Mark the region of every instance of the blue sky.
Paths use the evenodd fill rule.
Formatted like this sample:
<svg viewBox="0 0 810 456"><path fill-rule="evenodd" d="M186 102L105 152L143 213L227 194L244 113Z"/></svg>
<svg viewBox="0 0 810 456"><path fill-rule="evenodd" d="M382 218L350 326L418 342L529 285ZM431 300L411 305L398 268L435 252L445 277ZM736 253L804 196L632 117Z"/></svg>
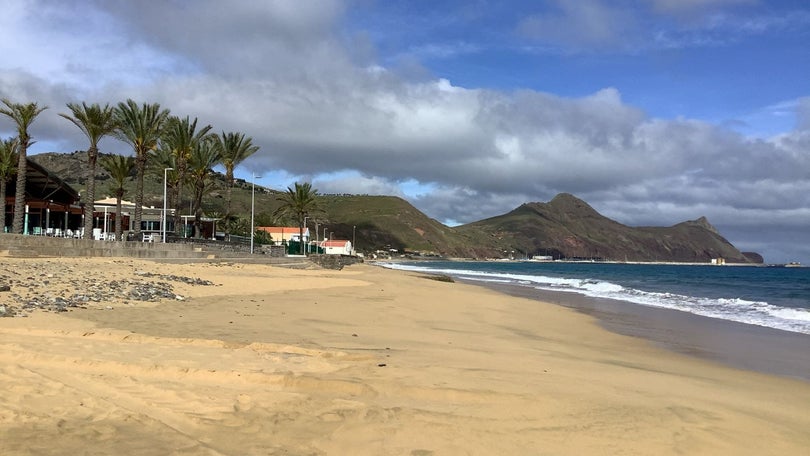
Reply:
<svg viewBox="0 0 810 456"><path fill-rule="evenodd" d="M175 114L196 117L220 131L243 131L262 148L237 171L243 177L261 173L261 184L280 190L298 180L310 180L322 192L402 195L433 218L450 223L464 223L504 213L526 201L547 201L560 192L574 193L605 215L628 225L668 225L705 216L739 249L761 252L769 262L810 261L810 34L810 6L800 1L718 0L376 1L372 0L272 1L105 1L6 0L0 26L0 96L51 106L35 123L33 153L87 148L77 130L57 115L68 101L116 103L127 98L160 103ZM111 139L102 144L108 152L128 153L124 145ZM10 125L0 120L0 135L11 135Z"/></svg>
<svg viewBox="0 0 810 456"><path fill-rule="evenodd" d="M390 67L417 61L433 75L444 77L455 85L500 90L530 89L570 97L582 97L607 87L617 87L626 103L643 108L651 116L667 118L680 117L703 119L718 123L726 121L748 123L748 118L759 122L736 126L749 135L768 135L793 128L793 115L777 115L767 119L769 107L805 96L810 90L810 56L804 44L810 41L810 9L806 2L684 1L680 8L655 7L656 1L504 2L455 2L410 2L383 2L349 11L349 27L367 31L381 55L381 62ZM571 27L569 33L533 33L525 29L547 17ZM590 20L601 22L605 29L599 42L592 41L578 26L586 27ZM622 10L622 14L607 12L615 9Z"/></svg>

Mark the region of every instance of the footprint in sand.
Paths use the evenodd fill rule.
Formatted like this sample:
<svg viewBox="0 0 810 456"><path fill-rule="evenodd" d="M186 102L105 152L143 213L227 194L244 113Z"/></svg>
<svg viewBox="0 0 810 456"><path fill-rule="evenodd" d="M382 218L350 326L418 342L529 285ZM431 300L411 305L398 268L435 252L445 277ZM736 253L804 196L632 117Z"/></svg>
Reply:
<svg viewBox="0 0 810 456"><path fill-rule="evenodd" d="M235 402L233 407L235 412L249 411L253 406L252 397L248 395L244 394L239 394Z"/></svg>

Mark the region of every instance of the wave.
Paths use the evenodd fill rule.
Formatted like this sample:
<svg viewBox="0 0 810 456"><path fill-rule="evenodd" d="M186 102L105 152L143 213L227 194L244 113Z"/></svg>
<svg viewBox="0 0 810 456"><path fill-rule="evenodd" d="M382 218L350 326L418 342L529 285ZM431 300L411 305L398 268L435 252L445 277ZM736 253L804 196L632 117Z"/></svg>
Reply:
<svg viewBox="0 0 810 456"><path fill-rule="evenodd" d="M730 297L715 298L692 296L674 293L651 292L623 286L609 281L521 274L501 273L449 268L438 268L399 263L378 263L382 266L391 269L443 274L469 280L490 283L512 284L518 286L528 286L536 289L577 293L589 297L619 300L641 305L682 311L698 315L805 334L810 334L810 309L783 307L760 301L753 301Z"/></svg>

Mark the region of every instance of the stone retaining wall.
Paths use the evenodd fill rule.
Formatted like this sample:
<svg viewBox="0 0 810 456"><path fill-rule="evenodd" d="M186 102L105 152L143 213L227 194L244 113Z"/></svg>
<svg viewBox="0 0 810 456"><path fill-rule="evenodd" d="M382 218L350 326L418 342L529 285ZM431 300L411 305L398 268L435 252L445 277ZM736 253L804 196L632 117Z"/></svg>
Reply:
<svg viewBox="0 0 810 456"><path fill-rule="evenodd" d="M357 257L333 255L313 255L309 257L286 257L284 246L254 246L255 254L251 255L241 244L216 241L197 240L193 242L148 243L132 241L99 241L86 239L61 238L0 233L0 256L33 258L40 257L126 257L170 261L219 260L274 264L290 267L304 267L313 263L325 268L340 269L345 265L357 262Z"/></svg>
<svg viewBox="0 0 810 456"><path fill-rule="evenodd" d="M317 254L308 256L309 260L318 265L324 268L329 269L341 270L345 266L363 262L363 258L355 256L343 255L336 255Z"/></svg>
<svg viewBox="0 0 810 456"><path fill-rule="evenodd" d="M191 245L136 242L132 241L116 242L85 239L62 238L42 236L31 236L2 233L0 237L0 252L8 256L23 257L35 257L39 256L54 257L126 257L149 258L205 258L206 252Z"/></svg>

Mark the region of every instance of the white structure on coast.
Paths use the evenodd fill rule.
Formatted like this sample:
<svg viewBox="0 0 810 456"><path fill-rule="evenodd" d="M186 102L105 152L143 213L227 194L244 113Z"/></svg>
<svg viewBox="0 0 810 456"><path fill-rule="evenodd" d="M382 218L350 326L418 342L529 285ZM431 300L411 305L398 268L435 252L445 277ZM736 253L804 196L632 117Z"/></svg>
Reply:
<svg viewBox="0 0 810 456"><path fill-rule="evenodd" d="M345 240L325 240L319 244L319 247L323 249L325 254L338 255L354 255L353 248L351 241Z"/></svg>

